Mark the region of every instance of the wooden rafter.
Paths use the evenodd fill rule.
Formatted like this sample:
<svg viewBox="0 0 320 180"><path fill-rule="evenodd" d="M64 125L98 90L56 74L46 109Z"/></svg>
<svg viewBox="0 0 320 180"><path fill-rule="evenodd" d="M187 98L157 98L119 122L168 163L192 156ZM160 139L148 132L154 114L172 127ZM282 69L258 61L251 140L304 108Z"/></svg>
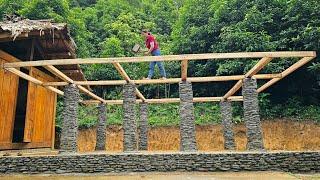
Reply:
<svg viewBox="0 0 320 180"><path fill-rule="evenodd" d="M129 82L132 83L133 83L132 81L123 68L120 64L120 63L115 62L114 64L113 62L113 64L121 76L129 83ZM137 88L135 88L135 92L138 97L143 101L147 100L146 99L142 94Z"/></svg>
<svg viewBox="0 0 320 180"><path fill-rule="evenodd" d="M45 68L58 77L64 81L65 81L69 84L74 84L74 81L59 70L53 66L49 65L50 66L44 66ZM105 100L102 98L89 91L89 90L80 85L78 85L76 86L80 89L79 90L87 94L95 99L99 100L100 102L105 103Z"/></svg>
<svg viewBox="0 0 320 180"><path fill-rule="evenodd" d="M5 63L4 68L15 67L15 68L20 67L41 66L52 65L61 65L84 64L97 64L120 63L136 63L141 62L164 61L181 61L186 59L189 60L193 60L216 59L227 59L250 58L259 58L270 57L274 58L289 57L316 57L316 51L283 51L281 52L253 52L231 53L217 53L197 54L175 55L157 56L135 57L128 57L106 58L101 58L79 59L69 59L51 60L47 60L27 62Z"/></svg>
<svg viewBox="0 0 320 180"><path fill-rule="evenodd" d="M255 66L248 71L245 75L246 79L247 77L251 77L253 76L266 66L272 59L272 57L263 57ZM224 99L229 99L227 98L233 95L241 88L243 84L242 80L243 79L239 80L238 81L224 96L223 95Z"/></svg>
<svg viewBox="0 0 320 180"><path fill-rule="evenodd" d="M285 70L281 73L281 77L279 78L274 78L269 81L265 84L259 88L257 90L258 94L259 93L263 91L272 85L279 81L283 78L287 76L302 66L309 62L313 59L315 58L313 57L305 57L303 58Z"/></svg>

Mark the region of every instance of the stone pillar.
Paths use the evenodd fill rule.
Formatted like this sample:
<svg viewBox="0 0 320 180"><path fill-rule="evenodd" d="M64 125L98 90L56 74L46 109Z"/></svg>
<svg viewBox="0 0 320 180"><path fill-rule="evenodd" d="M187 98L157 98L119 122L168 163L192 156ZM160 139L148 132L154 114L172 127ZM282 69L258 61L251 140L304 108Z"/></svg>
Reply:
<svg viewBox="0 0 320 180"><path fill-rule="evenodd" d="M65 87L64 92L64 103L63 118L61 135L60 146L61 152L77 152L77 147L78 125L78 104L80 97L78 88L74 84L70 84Z"/></svg>
<svg viewBox="0 0 320 180"><path fill-rule="evenodd" d="M248 138L247 146L247 150L264 150L262 131L260 117L259 111L258 94L256 90L257 88L257 83L256 79L248 78L247 78L243 80L242 94L243 96L244 115L247 131L247 140Z"/></svg>
<svg viewBox="0 0 320 180"><path fill-rule="evenodd" d="M233 130L232 115L232 111L231 102L229 101L222 101L221 100L220 105L222 120L223 129L224 141L224 148L227 150L235 150L235 142Z"/></svg>
<svg viewBox="0 0 320 180"><path fill-rule="evenodd" d="M136 115L135 108L136 98L135 89L135 85L130 83L128 83L124 85L123 94L123 99L124 97L123 104L124 116L123 123L124 135L123 139L123 143L124 151L137 151L137 137L138 139L137 132L137 128Z"/></svg>
<svg viewBox="0 0 320 180"><path fill-rule="evenodd" d="M197 151L197 146L196 141L194 112L193 99L193 93L192 86L191 82L185 81L181 81L179 84L180 104L180 150L183 151Z"/></svg>
<svg viewBox="0 0 320 180"><path fill-rule="evenodd" d="M139 150L148 150L148 104L146 103L141 103L140 106L140 113L139 130Z"/></svg>
<svg viewBox="0 0 320 180"><path fill-rule="evenodd" d="M99 114L98 116L98 120L96 140L96 145L95 150L106 150L105 145L106 147L106 123L107 119L106 112L106 105L102 103L100 103L98 107Z"/></svg>

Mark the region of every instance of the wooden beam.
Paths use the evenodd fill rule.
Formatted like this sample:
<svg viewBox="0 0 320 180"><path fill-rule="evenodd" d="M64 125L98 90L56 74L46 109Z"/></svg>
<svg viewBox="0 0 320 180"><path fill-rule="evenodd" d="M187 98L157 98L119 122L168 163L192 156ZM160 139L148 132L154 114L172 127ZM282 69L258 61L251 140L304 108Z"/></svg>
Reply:
<svg viewBox="0 0 320 180"><path fill-rule="evenodd" d="M265 57L263 58L252 68L248 71L245 75L246 78L251 77L257 73L269 63L272 59L271 57Z"/></svg>
<svg viewBox="0 0 320 180"><path fill-rule="evenodd" d="M223 97L225 99L227 99L234 94L241 88L242 84L242 80L243 79L239 80L238 81Z"/></svg>
<svg viewBox="0 0 320 180"><path fill-rule="evenodd" d="M184 59L186 60L182 60L181 63L181 79L182 81L186 81L187 77L188 64L188 60Z"/></svg>
<svg viewBox="0 0 320 180"><path fill-rule="evenodd" d="M17 68L18 67L38 66L53 65L61 65L84 64L99 64L116 63L114 62L121 63L136 63L141 62L164 61L179 61L187 59L190 60L194 60L217 59L227 59L250 58L257 58L270 57L274 58L291 57L316 57L316 51L283 51L281 52L251 52L229 53L218 53L196 54L176 55L156 56L134 57L128 57L106 58L101 58L79 59L71 59L49 60L37 61L27 62L9 63L5 63L4 67L8 68L13 67Z"/></svg>
<svg viewBox="0 0 320 180"><path fill-rule="evenodd" d="M80 89L79 90L87 94L95 99L96 99L103 103L106 103L106 100L105 100L91 92L87 89L80 85L78 85L76 86Z"/></svg>
<svg viewBox="0 0 320 180"><path fill-rule="evenodd" d="M64 81L66 81L68 83L72 83L70 84L74 83L74 81L59 70L53 66L51 65L47 65L49 66L44 66L44 68L51 72L53 74L58 77Z"/></svg>
<svg viewBox="0 0 320 180"><path fill-rule="evenodd" d="M263 91L272 85L279 81L283 78L287 76L296 70L312 60L313 59L315 58L313 57L305 57L303 58L291 66L281 73L282 77L280 78L276 78L272 79L265 84L259 88L257 90L258 94L259 93Z"/></svg>
<svg viewBox="0 0 320 180"><path fill-rule="evenodd" d="M231 81L244 79L246 77L243 75L232 75L230 76L222 76L202 77L190 77L189 76L188 81L197 83L206 82L227 81ZM140 80L130 80L135 84L169 84L178 83L182 80L179 78L169 78L167 79L160 79ZM74 81L74 84L79 85L107 85L122 85L126 84L127 81L123 80L109 80L107 81ZM253 78L260 79L266 79L279 78L283 76L279 73L280 74L264 74L254 75ZM44 85L55 86L64 86L70 84L66 82L47 82L49 83L44 83Z"/></svg>
<svg viewBox="0 0 320 180"><path fill-rule="evenodd" d="M38 85L43 85L43 82L25 73L21 72L21 71L14 68L7 68L5 69L15 74L24 79L34 83ZM46 88L58 94L63 95L65 94L60 90L51 86L43 86Z"/></svg>
<svg viewBox="0 0 320 180"><path fill-rule="evenodd" d="M250 77L252 77L257 73L273 59L270 57L263 57L258 63L245 74L245 78ZM223 99L228 99L229 97L233 95L241 88L243 84L243 80L239 80L223 97L225 98Z"/></svg>
<svg viewBox="0 0 320 180"><path fill-rule="evenodd" d="M167 98L163 99L146 99L146 101L144 102L151 104L159 104L174 103L178 103L180 102L180 98ZM224 99L222 98L224 97L195 97L194 99L193 97L193 102L197 103L204 102L218 102ZM123 100L106 100L106 103L110 105L119 105L123 104ZM93 100L85 100L87 101L82 101L82 103L87 105L94 104L99 104L100 102L101 101ZM228 98L229 101L243 101L243 97L241 96L233 96ZM141 100L137 100L136 103L140 103L143 101Z"/></svg>
<svg viewBox="0 0 320 180"><path fill-rule="evenodd" d="M120 64L120 63L115 62L114 64L113 62L113 64L122 77L129 83L133 83L132 81L123 68ZM136 95L143 101L147 100L146 99L142 94L136 87L135 89Z"/></svg>

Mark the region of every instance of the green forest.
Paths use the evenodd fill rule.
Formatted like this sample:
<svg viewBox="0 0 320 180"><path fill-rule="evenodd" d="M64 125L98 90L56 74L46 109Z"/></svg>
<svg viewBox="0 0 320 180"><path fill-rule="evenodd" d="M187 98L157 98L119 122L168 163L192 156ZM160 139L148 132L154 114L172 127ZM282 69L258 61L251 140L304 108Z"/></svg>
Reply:
<svg viewBox="0 0 320 180"><path fill-rule="evenodd" d="M55 22L67 22L71 33L77 45L77 56L82 58L95 57L114 57L137 56L131 50L135 43L144 44L144 39L140 34L141 29L149 29L159 42L162 55L177 54L188 54L220 52L287 51L310 50L320 52L320 5L319 0L0 0L0 15L15 13L30 19L51 19ZM283 118L295 120L312 120L320 123L320 62L318 58L282 80L263 93L259 94L260 108L260 113L263 119L272 119ZM188 76L242 75L256 63L257 59L252 60L214 61L191 61L189 65ZM179 121L179 104L149 105L149 125L177 125ZM200 103L195 105L196 125L220 123L220 112L218 103ZM223 96L236 82L215 82L213 83L193 83L194 97L215 96ZM112 65L84 65L82 68L88 80L95 80L122 79ZM177 84L145 85L137 87L148 98L179 97ZM94 105L86 107L81 105L79 109L80 113L79 122L81 127L90 127L95 125L97 120L97 109ZM149 65L145 63L124 64L124 68L132 79L141 79L147 76ZM106 99L121 99L122 87L92 86L93 92ZM280 72L294 63L296 59L285 58L273 61L263 69L261 73L271 73ZM108 124L122 124L122 106L108 106ZM176 62L166 62L165 67L169 77L180 77L180 64ZM234 122L239 123L243 121L242 103L233 103ZM57 126L61 121L63 101L61 97L58 102ZM259 85L266 82L260 80Z"/></svg>

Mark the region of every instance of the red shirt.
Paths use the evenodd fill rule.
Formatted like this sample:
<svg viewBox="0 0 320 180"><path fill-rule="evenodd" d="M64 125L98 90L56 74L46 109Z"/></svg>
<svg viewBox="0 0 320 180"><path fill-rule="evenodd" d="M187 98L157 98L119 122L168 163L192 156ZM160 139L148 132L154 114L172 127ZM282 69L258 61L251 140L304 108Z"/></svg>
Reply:
<svg viewBox="0 0 320 180"><path fill-rule="evenodd" d="M147 37L145 42L146 44L146 46L149 50L151 47L151 42L154 42L154 49L151 51L157 50L159 47L157 42L154 37L155 36L150 35L148 36Z"/></svg>

